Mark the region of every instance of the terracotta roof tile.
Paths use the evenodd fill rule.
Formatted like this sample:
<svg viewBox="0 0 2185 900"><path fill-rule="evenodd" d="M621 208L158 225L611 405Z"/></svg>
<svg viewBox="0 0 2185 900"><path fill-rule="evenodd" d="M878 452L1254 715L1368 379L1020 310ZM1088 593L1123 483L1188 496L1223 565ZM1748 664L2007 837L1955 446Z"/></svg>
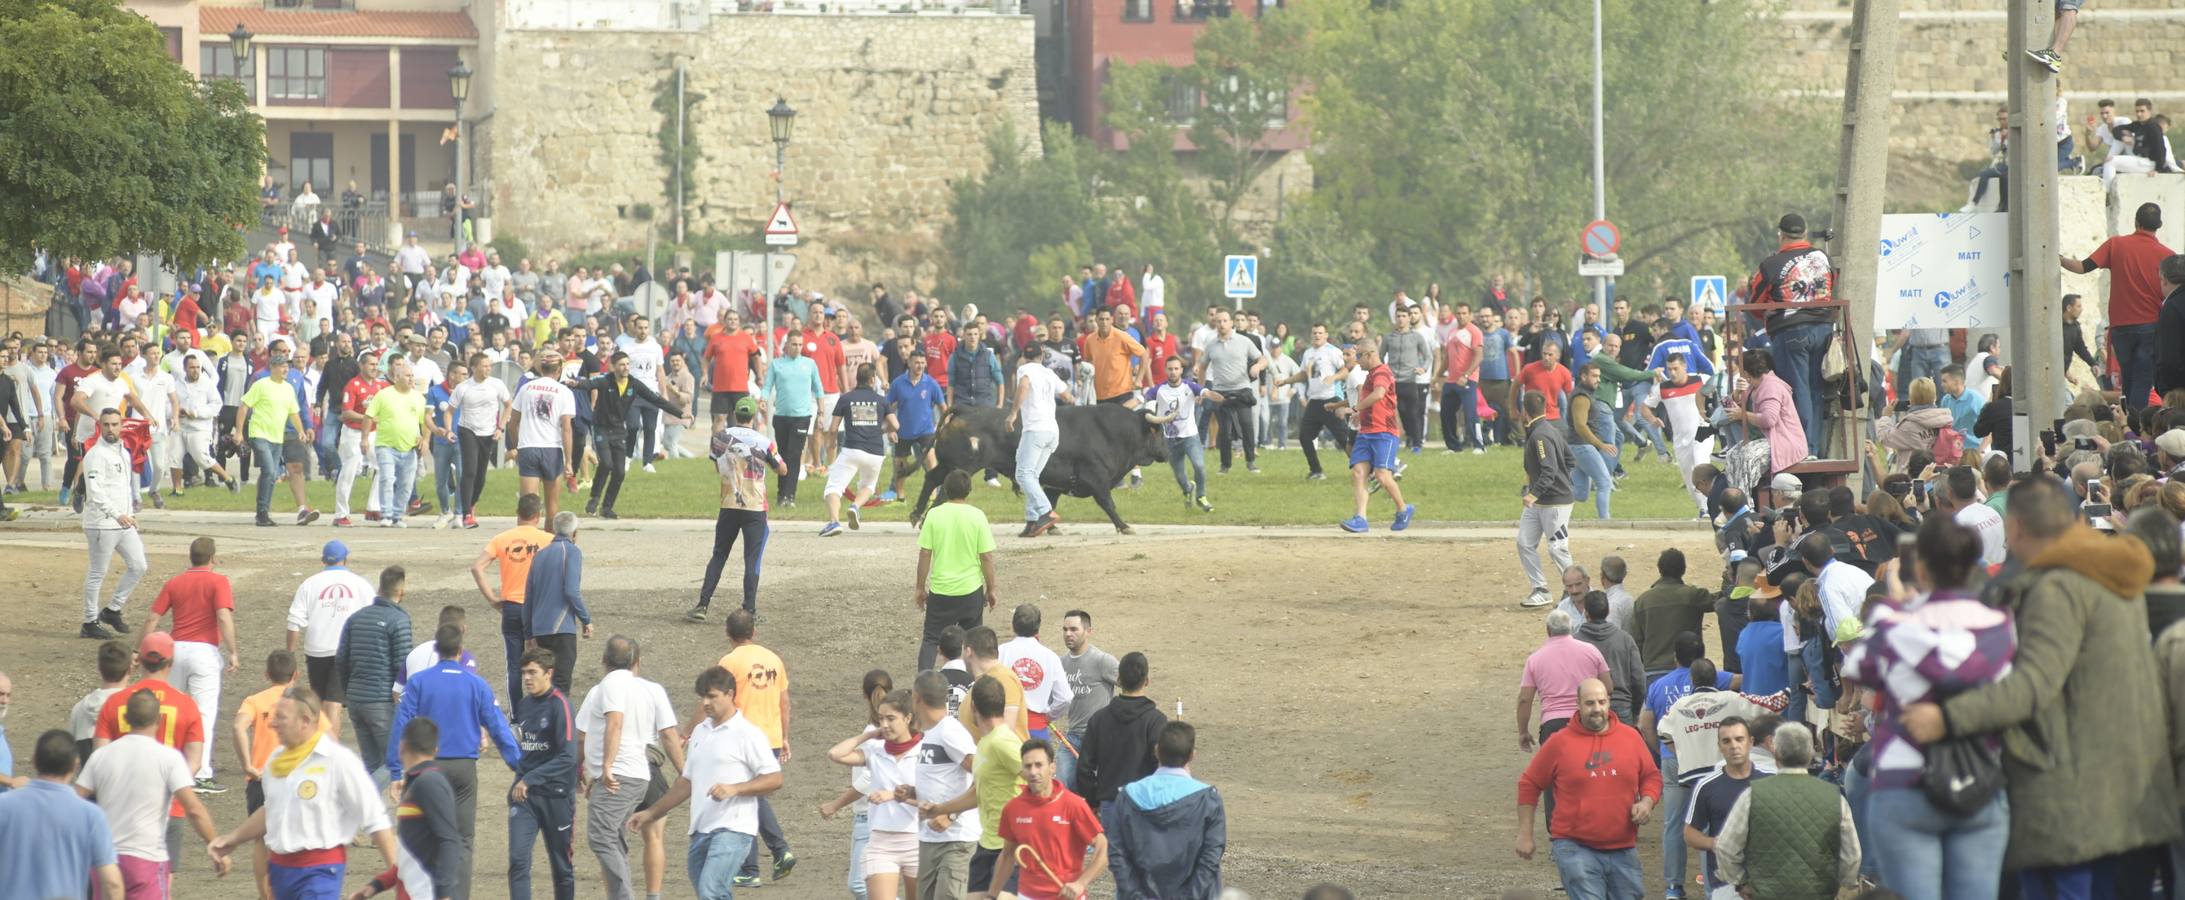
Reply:
<svg viewBox="0 0 2185 900"><path fill-rule="evenodd" d="M468 14L458 12L391 11L349 12L297 10L269 10L257 7L200 5L200 31L208 39L229 33L239 22L259 37L371 37L475 41L479 35Z"/></svg>

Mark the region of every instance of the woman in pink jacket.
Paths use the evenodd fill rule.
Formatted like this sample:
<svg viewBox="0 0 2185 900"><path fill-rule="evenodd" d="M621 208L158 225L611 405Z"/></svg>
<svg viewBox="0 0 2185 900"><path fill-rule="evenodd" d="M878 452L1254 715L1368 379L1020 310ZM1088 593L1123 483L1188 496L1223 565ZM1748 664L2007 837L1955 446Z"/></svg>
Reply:
<svg viewBox="0 0 2185 900"><path fill-rule="evenodd" d="M1781 472L1807 457L1804 428L1788 384L1773 372L1772 358L1768 350L1754 349L1745 351L1740 357L1740 368L1751 385L1741 400L1733 399L1726 409L1728 419L1757 428L1766 435L1770 450L1770 472Z"/></svg>

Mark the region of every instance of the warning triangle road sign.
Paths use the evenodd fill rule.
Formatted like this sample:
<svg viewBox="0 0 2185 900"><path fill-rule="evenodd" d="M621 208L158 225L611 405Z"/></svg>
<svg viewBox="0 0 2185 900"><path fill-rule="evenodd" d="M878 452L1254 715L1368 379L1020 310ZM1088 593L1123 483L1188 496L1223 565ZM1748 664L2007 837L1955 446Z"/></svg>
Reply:
<svg viewBox="0 0 2185 900"><path fill-rule="evenodd" d="M798 242L799 231L787 202L780 202L774 209L764 230L765 242L771 245L794 245Z"/></svg>
<svg viewBox="0 0 2185 900"><path fill-rule="evenodd" d="M1223 279L1225 296L1231 298L1246 298L1257 297L1257 257L1249 255L1230 255L1225 258Z"/></svg>

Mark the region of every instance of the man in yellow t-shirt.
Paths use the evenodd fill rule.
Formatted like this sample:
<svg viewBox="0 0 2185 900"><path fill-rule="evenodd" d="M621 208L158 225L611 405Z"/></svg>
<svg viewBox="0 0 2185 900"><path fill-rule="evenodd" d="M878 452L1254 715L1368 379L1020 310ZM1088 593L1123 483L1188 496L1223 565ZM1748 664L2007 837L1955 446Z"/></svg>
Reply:
<svg viewBox="0 0 2185 900"><path fill-rule="evenodd" d="M274 481L283 475L285 467L283 459L284 429L293 428L302 441L309 443L313 435L301 420L296 388L288 380L290 361L286 353L276 352L269 357L266 376L252 383L240 400L235 438L253 454L259 470L255 502L257 526L274 526L269 513Z"/></svg>
<svg viewBox="0 0 2185 900"><path fill-rule="evenodd" d="M415 384L414 369L408 359L396 355L391 364L389 386L373 395L365 414L375 422L375 452L379 474L373 485L378 490L383 527L408 527L404 517L412 496L421 455L429 460L430 446L421 442L421 436L429 431L426 396Z"/></svg>
<svg viewBox="0 0 2185 900"><path fill-rule="evenodd" d="M735 701L740 715L766 735L779 762L787 763L792 755L788 735L791 719L789 681L784 663L777 654L755 643L756 617L750 610L738 609L728 615L725 628L733 649L718 662L736 678ZM772 880L777 881L787 876L797 863L768 799L759 797L759 836L774 860ZM757 886L758 850L755 842L736 879L739 886Z"/></svg>
<svg viewBox="0 0 2185 900"><path fill-rule="evenodd" d="M979 683L990 679L999 682L1004 693L1004 716L1016 733L1016 741L1029 739L1029 722L1022 685L1014 674L999 658L997 633L991 628L983 625L971 629L965 633L966 666L976 676L972 690L977 692ZM958 718L971 733L979 734L979 719L971 703L959 705Z"/></svg>
<svg viewBox="0 0 2185 900"><path fill-rule="evenodd" d="M981 837L969 867L970 897L986 897L985 888L990 885L1004 843L999 834L1004 805L1022 793L1025 783L1021 775L1021 747L1024 740L1005 715L1006 690L996 690L995 685L1015 680L1011 678L982 678L974 687L962 709L979 713L972 732L979 737L973 769L974 788L980 813ZM1003 890L1013 893L1017 890L1017 879L1013 874Z"/></svg>
<svg viewBox="0 0 2185 900"><path fill-rule="evenodd" d="M524 608L527 579L534 555L552 541L552 535L540 527L543 505L540 495L534 493L521 496L517 506L518 525L496 535L474 560L471 571L480 594L500 613L511 709L516 699L525 695L521 685L520 659L524 651ZM498 569L498 589L488 584L485 571L490 564ZM473 519L465 527L476 527Z"/></svg>

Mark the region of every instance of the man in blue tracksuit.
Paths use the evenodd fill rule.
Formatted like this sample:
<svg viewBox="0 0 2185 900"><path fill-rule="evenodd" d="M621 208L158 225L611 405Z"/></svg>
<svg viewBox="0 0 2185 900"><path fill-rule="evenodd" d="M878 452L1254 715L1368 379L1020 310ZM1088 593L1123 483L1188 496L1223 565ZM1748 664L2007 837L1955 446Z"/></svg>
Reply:
<svg viewBox="0 0 2185 900"><path fill-rule="evenodd" d="M509 797L509 900L531 900L531 855L536 838L544 837L553 880L555 900L574 900L576 889L573 865L574 790L577 778L572 711L566 696L552 685L551 674L555 659L551 651L535 648L525 653L520 662L523 696L515 702L515 726L523 753Z"/></svg>
<svg viewBox="0 0 2185 900"><path fill-rule="evenodd" d="M1188 768L1195 755L1195 732L1190 724L1171 720L1162 729L1154 750L1160 766L1153 774L1128 785L1116 795L1116 814L1110 828L1111 868L1119 897L1210 898L1221 894L1221 861L1226 847L1226 815L1218 790L1193 778Z"/></svg>
<svg viewBox="0 0 2185 900"><path fill-rule="evenodd" d="M462 626L451 623L439 626L435 641L437 664L409 679L396 715L393 732L400 735L412 718L430 718L440 729L436 765L454 789L458 822L463 845L456 888L448 900L469 900L477 801L477 765L481 744L481 730L488 732L506 764L515 769L520 759L519 745L504 716L496 707L491 685L461 662L463 635ZM391 779L400 781L404 772L399 746L390 749L387 762Z"/></svg>

